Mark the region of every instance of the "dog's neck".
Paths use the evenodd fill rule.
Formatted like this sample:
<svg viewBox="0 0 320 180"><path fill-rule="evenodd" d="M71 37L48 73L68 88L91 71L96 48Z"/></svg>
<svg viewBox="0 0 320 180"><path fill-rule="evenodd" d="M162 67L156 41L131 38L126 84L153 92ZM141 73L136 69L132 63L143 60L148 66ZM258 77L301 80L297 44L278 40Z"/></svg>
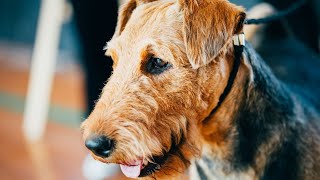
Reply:
<svg viewBox="0 0 320 180"><path fill-rule="evenodd" d="M250 53L245 53L240 66L239 71L232 88L230 92L210 120L202 124L201 130L204 142L202 159L198 163L207 164L207 168L211 167L218 177L235 177L240 176L244 178L247 176L257 178L261 176L268 160L267 157L276 149L279 144L281 134L270 134L269 127L272 123L277 124L282 122L284 116L291 116L293 112L288 111L288 107L293 105L292 100L287 90L278 82L269 69L259 58L254 51L249 48ZM226 53L225 57L229 62L233 61L232 53ZM262 153L260 146L265 146ZM210 176L214 177L212 171Z"/></svg>

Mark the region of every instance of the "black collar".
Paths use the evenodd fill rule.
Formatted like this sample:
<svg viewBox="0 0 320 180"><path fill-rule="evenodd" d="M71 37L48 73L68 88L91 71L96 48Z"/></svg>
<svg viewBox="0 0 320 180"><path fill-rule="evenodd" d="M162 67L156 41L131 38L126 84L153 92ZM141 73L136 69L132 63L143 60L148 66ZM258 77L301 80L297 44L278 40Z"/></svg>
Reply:
<svg viewBox="0 0 320 180"><path fill-rule="evenodd" d="M220 97L217 105L203 121L204 123L209 121L214 113L218 110L221 105L231 90L232 87L238 71L239 69L241 59L245 44L245 37L243 33L242 34L238 34L233 36L234 57L234 61L232 70L229 77L228 82L223 92Z"/></svg>

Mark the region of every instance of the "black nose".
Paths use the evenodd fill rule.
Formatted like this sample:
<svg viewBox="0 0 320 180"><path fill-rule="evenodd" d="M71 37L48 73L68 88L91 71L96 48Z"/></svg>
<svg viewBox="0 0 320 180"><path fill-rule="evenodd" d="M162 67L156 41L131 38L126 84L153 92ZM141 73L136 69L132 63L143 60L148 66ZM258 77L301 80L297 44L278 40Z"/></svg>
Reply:
<svg viewBox="0 0 320 180"><path fill-rule="evenodd" d="M94 153L94 154L103 158L109 157L111 153L114 146L114 141L109 138L105 136L93 136L86 140L85 143L86 147Z"/></svg>

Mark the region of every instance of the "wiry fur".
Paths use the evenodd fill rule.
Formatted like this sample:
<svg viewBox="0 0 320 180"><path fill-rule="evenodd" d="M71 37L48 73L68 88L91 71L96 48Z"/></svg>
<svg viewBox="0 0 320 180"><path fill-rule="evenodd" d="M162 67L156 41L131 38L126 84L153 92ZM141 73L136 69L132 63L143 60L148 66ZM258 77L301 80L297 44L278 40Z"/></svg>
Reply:
<svg viewBox="0 0 320 180"><path fill-rule="evenodd" d="M319 177L319 142L319 127L316 122L319 117L309 104L305 104L273 76L271 72L255 54L251 48L247 48L231 91L218 109L210 118L206 118L217 105L220 97L226 86L234 60L232 43L231 39L233 35L242 31L242 22L245 16L243 9L223 0L170 0L148 1L130 0L121 8L116 31L114 36L107 46L107 54L114 59L114 72L103 90L94 110L82 126L84 139L96 134L105 135L115 140L116 145L110 157L102 158L93 155L96 159L108 163L129 163L144 158L153 163L152 157L169 153L169 157L159 169L148 178L167 179L177 179L183 175L192 162L190 171L192 178L213 179L262 179L287 177L310 179ZM158 75L149 74L144 67L151 56L158 57L172 64L172 68ZM289 166L294 168L295 173L290 175Z"/></svg>

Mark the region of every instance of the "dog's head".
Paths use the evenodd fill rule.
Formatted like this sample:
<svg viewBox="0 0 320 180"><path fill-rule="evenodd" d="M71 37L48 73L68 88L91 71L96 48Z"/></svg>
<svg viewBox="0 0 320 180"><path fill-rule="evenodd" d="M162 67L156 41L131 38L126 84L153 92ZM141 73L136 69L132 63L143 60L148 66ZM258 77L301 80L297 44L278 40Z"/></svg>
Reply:
<svg viewBox="0 0 320 180"><path fill-rule="evenodd" d="M232 63L224 58L232 47L231 42L232 36L242 30L242 25L245 15L242 9L224 0L130 0L120 10L116 31L112 39L107 45L106 54L112 57L114 70L99 99L94 110L82 126L86 146L91 150L94 157L103 162L120 164L123 172L130 177L152 177L161 178L176 177L182 174L190 163L191 159L199 156L201 152L202 140L199 126L204 119L217 104L227 82Z"/></svg>

